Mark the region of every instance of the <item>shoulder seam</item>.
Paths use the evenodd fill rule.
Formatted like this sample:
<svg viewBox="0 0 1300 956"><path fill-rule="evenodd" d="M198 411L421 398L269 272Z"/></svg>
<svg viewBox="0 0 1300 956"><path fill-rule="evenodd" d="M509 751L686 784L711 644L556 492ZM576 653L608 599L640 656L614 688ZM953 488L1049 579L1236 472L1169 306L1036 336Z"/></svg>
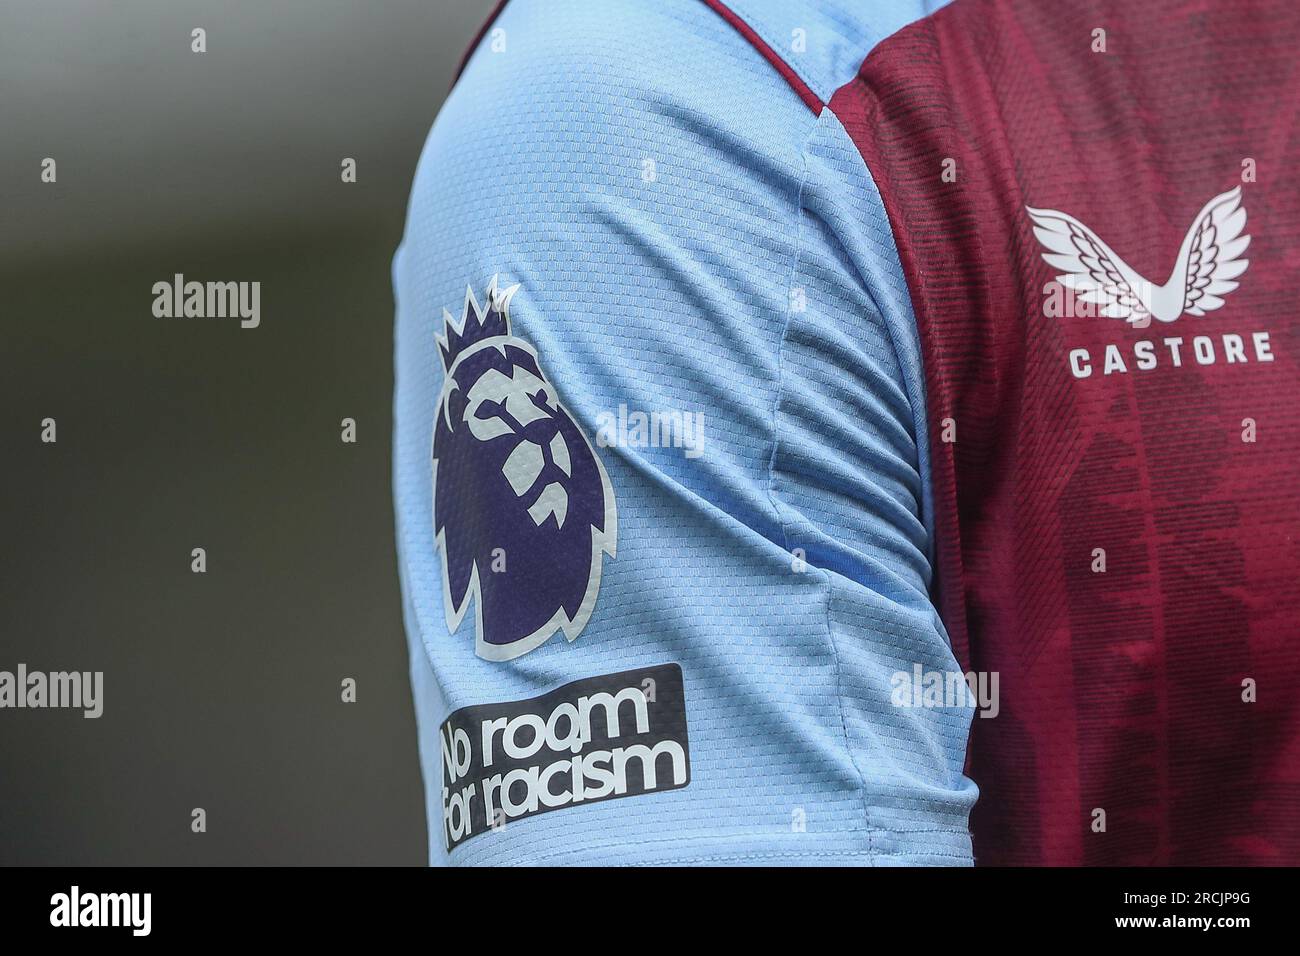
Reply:
<svg viewBox="0 0 1300 956"><path fill-rule="evenodd" d="M704 3L726 21L770 63L784 79L814 115L820 115L825 105L818 96L789 64L746 22L720 0L703 0Z"/></svg>
<svg viewBox="0 0 1300 956"><path fill-rule="evenodd" d="M466 49L454 74L451 86L454 87L461 77L474 53L482 41L505 8L508 0L499 0Z"/></svg>
<svg viewBox="0 0 1300 956"><path fill-rule="evenodd" d="M819 115L826 105L787 62L747 23L720 0L702 0L705 4L729 24L774 67L814 115ZM504 9L509 0L498 0L497 4L479 30L463 55L452 82L453 88L459 80L476 50Z"/></svg>

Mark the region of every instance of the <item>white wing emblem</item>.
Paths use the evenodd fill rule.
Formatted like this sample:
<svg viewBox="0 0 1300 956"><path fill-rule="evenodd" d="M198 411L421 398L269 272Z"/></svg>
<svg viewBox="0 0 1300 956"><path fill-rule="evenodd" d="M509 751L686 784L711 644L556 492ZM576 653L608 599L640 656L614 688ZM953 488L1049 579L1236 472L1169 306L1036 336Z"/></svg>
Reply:
<svg viewBox="0 0 1300 956"><path fill-rule="evenodd" d="M1034 234L1045 248L1044 261L1061 272L1055 280L1075 292L1079 301L1096 304L1102 316L1125 319L1136 325L1147 325L1151 316L1162 322L1172 322L1185 312L1199 317L1222 306L1226 295L1238 287L1236 280L1247 268L1249 261L1241 258L1251 239L1242 233L1247 219L1239 186L1212 199L1198 213L1183 242L1171 275L1165 285L1157 286L1134 271L1089 227L1067 214L1054 210L1025 207L1034 223Z"/></svg>

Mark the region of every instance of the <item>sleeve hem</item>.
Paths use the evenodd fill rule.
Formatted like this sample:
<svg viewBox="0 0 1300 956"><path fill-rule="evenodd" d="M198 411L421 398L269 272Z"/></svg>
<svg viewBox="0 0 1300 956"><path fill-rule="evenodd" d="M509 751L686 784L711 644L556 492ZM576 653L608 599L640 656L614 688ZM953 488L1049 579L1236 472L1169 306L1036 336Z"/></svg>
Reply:
<svg viewBox="0 0 1300 956"><path fill-rule="evenodd" d="M523 866L631 867L652 866L972 866L970 837L966 829L938 827L924 830L894 830L864 829L816 833L798 832L732 836L704 836L628 843L611 843L529 853L516 846L501 863ZM452 865L469 862L452 853ZM489 856L472 862L495 864Z"/></svg>

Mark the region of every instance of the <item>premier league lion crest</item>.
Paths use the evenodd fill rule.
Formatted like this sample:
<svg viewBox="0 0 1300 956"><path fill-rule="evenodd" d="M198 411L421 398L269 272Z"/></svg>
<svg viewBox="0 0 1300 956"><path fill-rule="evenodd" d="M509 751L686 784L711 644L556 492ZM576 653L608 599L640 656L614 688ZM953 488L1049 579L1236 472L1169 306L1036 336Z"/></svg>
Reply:
<svg viewBox="0 0 1300 956"><path fill-rule="evenodd" d="M444 336L437 339L446 373L437 409L433 441L434 522L437 545L442 555L444 609L450 633L455 633L472 599L476 610L476 654L497 661L513 659L543 644L558 630L571 642L580 635L595 608L604 555L616 556L617 508L610 480L586 436L562 404L532 345L512 334L508 308L519 285L500 291L494 276L481 307L469 287L459 324L444 308Z"/></svg>

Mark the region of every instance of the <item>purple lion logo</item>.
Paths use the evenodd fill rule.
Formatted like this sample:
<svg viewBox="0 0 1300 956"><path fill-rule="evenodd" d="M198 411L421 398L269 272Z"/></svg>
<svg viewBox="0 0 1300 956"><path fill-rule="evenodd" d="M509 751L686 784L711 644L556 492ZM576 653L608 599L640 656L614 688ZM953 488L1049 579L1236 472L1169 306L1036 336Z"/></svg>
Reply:
<svg viewBox="0 0 1300 956"><path fill-rule="evenodd" d="M573 642L591 619L599 590L603 554L616 556L617 514L612 486L599 458L545 376L535 348L511 332L509 306L518 285L499 291L495 276L486 289L486 304L482 308L469 287L459 324L444 308L444 336L437 339L446 373L437 409L433 440L434 522L437 544L442 556L444 607L449 632L456 632L473 597L476 610L476 653L487 660L508 661L544 644L557 630Z"/></svg>

